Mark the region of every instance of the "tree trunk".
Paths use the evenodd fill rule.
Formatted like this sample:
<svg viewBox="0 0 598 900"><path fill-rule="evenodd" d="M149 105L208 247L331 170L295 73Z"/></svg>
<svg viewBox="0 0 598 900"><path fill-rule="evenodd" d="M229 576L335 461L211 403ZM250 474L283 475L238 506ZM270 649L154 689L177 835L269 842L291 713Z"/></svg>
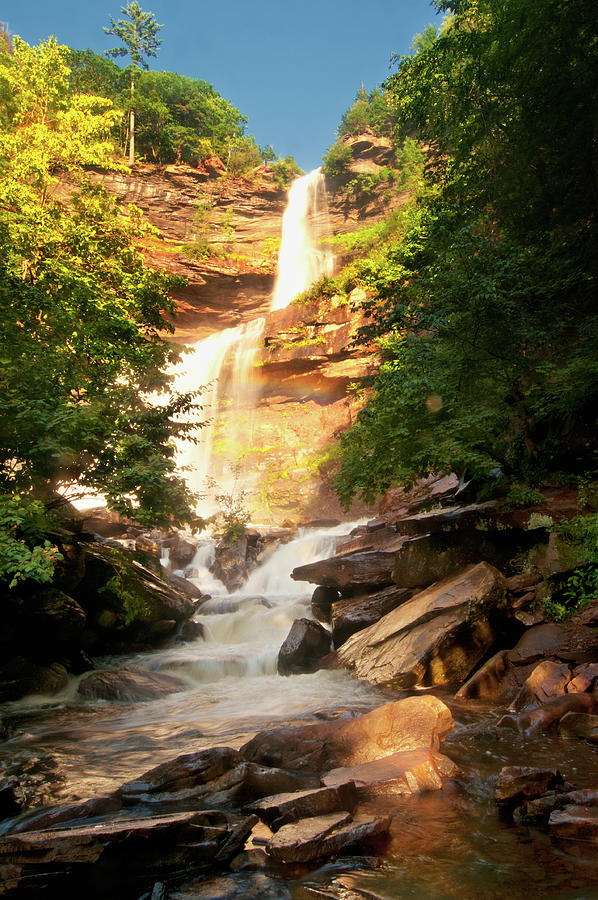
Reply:
<svg viewBox="0 0 598 900"><path fill-rule="evenodd" d="M134 101L134 78L132 74L131 79L131 96L130 119L130 125L129 132L130 130L129 143L129 166L133 168L135 160L135 147L134 128L135 124Z"/></svg>

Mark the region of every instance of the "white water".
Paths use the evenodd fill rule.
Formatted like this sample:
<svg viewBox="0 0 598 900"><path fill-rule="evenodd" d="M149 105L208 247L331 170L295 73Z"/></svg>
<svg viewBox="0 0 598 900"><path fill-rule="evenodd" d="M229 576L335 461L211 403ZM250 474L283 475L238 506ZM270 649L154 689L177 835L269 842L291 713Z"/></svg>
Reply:
<svg viewBox="0 0 598 900"><path fill-rule="evenodd" d="M277 277L271 309L276 310L284 308L299 294L324 275L332 275L334 258L332 253L322 248L321 239L329 230L328 209L325 188L325 180L321 170L317 169L295 180L290 189L288 203L283 219L281 248L279 255Z"/></svg>

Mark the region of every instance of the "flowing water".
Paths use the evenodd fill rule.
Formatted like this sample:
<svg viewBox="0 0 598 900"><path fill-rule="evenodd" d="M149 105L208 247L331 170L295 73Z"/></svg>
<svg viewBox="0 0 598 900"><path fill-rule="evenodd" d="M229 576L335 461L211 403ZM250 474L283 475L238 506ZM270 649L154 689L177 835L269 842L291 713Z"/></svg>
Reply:
<svg viewBox="0 0 598 900"><path fill-rule="evenodd" d="M242 474L242 488L246 495L252 495L257 474L241 464L247 448L252 446L253 413L259 397L259 388L254 365L264 329L264 318L217 333L193 345L175 371L174 387L181 393L202 390L198 401L202 407L201 418L204 424L197 434L197 445L181 441L177 463L185 469L189 486L202 497L198 509L200 515L209 516L217 507L216 495L232 495L238 487L239 474ZM289 191L287 207L283 219L281 244L271 310L278 310L285 307L301 292L322 276L332 274L335 256L322 247L322 239L330 230L323 173L318 169L295 180Z"/></svg>

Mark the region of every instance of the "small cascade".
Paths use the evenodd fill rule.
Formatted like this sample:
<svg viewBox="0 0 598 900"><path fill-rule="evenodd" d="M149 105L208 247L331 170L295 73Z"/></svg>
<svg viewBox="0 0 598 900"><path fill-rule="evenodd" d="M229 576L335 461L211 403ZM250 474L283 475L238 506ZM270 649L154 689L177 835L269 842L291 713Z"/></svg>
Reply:
<svg viewBox="0 0 598 900"><path fill-rule="evenodd" d="M284 308L299 294L324 275L332 275L335 255L321 247L321 240L330 229L324 177L320 168L295 180L290 188L287 208L283 218L281 247L279 255L277 277L271 309L276 310Z"/></svg>

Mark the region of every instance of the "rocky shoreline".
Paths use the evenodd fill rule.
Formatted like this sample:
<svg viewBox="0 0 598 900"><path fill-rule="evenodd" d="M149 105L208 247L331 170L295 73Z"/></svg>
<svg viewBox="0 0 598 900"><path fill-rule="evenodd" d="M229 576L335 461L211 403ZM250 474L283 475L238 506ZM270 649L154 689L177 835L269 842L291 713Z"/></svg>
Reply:
<svg viewBox="0 0 598 900"><path fill-rule="evenodd" d="M23 794L17 777L9 776L0 784L0 895L29 896L41 889L57 889L64 896L164 897L289 897L289 879L318 868L324 860L356 856L382 862L396 839L396 824L413 798L466 785L471 764L452 739L455 709L481 724L471 727L482 743L491 734L522 747L542 734L573 749L582 773L598 742L598 601L592 602L565 623L547 621L541 600L548 586L556 587L572 566L551 525L578 513L576 496L563 489L546 491L543 503L528 509L510 509L500 502L477 504L458 501L454 479L437 479L426 485L424 494L401 495L395 506L342 540L333 557L295 568L293 578L315 583L311 619L297 619L279 653L278 670L285 675L343 667L393 694L419 691L360 715L349 708L322 712L318 722L262 731L238 749L218 745L179 756L150 769L109 794L58 807ZM497 826L526 830L527 839L542 841L589 872L598 840L598 787L538 759L539 765L499 765L492 779ZM79 681L80 696L122 702L156 698L182 689L176 678L129 666L118 670L91 670ZM202 598L187 596L176 580L165 590L163 577L136 562L154 604L154 617L169 624L152 632L162 640L195 624L191 616ZM132 535L87 543L79 581L71 585L71 599L78 603L91 570L102 569L105 585L115 578L115 559ZM241 583L268 545L250 533L220 554L220 575ZM154 555L165 539L176 565L190 565L195 548L182 537L139 534L138 544ZM446 504L432 510L416 511L437 492ZM147 622L134 639L151 646ZM97 635L84 628L74 633L98 641ZM165 592L178 606L166 606ZM269 543L290 538L282 532Z"/></svg>

